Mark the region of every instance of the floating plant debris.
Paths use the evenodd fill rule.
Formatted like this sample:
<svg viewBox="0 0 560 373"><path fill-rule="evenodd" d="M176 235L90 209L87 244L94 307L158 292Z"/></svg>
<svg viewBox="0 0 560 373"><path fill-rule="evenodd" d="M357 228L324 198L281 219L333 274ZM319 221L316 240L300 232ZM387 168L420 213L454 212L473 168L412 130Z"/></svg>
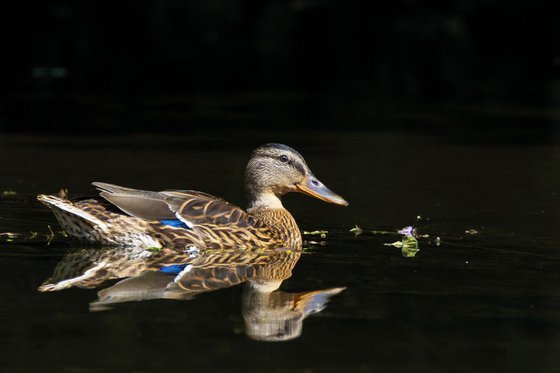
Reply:
<svg viewBox="0 0 560 373"><path fill-rule="evenodd" d="M419 251L419 247L418 240L413 236L405 236L404 238L403 236L401 251L403 256L406 257L415 257L416 253Z"/></svg>
<svg viewBox="0 0 560 373"><path fill-rule="evenodd" d="M302 233L305 235L318 235L322 238L326 238L328 231L326 230L316 230L314 231L303 231Z"/></svg>
<svg viewBox="0 0 560 373"><path fill-rule="evenodd" d="M398 233L403 235L406 236L414 236L416 232L414 228L412 226L408 226L398 231Z"/></svg>
<svg viewBox="0 0 560 373"><path fill-rule="evenodd" d="M392 246L397 248L401 248L402 255L405 257L414 257L419 250L419 244L417 239L413 236L404 236L401 241L397 241L390 243L384 243L385 246Z"/></svg>
<svg viewBox="0 0 560 373"><path fill-rule="evenodd" d="M53 231L49 226L49 232L43 232L43 233L35 231L23 232L0 232L0 242L7 242L9 243L17 241L24 241L45 240L48 244L54 237L68 237L65 231Z"/></svg>
<svg viewBox="0 0 560 373"><path fill-rule="evenodd" d="M401 248L403 245L402 241L394 241L396 242L388 243L384 243L385 246L392 246L397 248Z"/></svg>
<svg viewBox="0 0 560 373"><path fill-rule="evenodd" d="M356 236L357 236L363 233L363 231L358 225L354 225L356 226L351 229L350 228L350 232L354 233L355 235Z"/></svg>

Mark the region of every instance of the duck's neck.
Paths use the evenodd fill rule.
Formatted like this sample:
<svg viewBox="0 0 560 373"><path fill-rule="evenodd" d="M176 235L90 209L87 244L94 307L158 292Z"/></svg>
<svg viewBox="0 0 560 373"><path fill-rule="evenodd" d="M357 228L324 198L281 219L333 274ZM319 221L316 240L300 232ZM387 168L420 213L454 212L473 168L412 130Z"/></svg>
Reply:
<svg viewBox="0 0 560 373"><path fill-rule="evenodd" d="M249 211L253 210L268 209L284 209L280 199L277 195L270 191L264 192L255 194L249 196L249 201L247 210Z"/></svg>
<svg viewBox="0 0 560 373"><path fill-rule="evenodd" d="M251 200L249 204L248 213L267 226L270 230L271 237L275 239L279 246L298 250L301 249L302 241L301 234L296 222L292 216L282 205L279 198L274 195Z"/></svg>

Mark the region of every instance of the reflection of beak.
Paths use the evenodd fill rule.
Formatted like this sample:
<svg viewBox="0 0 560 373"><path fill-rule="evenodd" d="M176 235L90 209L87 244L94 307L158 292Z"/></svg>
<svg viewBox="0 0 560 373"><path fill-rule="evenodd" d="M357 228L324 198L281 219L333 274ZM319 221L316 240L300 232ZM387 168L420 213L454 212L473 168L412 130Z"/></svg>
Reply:
<svg viewBox="0 0 560 373"><path fill-rule="evenodd" d="M295 184L296 190L300 192L322 200L331 203L344 206L348 206L350 204L340 196L329 189L323 184L312 174L308 174L301 182Z"/></svg>

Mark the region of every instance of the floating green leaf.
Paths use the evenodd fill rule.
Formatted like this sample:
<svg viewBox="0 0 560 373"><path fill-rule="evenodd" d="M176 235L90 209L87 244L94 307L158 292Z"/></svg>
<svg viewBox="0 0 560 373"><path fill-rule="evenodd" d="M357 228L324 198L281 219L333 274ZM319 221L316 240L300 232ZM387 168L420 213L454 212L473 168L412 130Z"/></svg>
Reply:
<svg viewBox="0 0 560 373"><path fill-rule="evenodd" d="M419 250L419 244L417 240L414 236L404 236L401 241L397 241L390 243L384 243L385 246L392 246L397 248L401 248L402 255L405 257L414 257Z"/></svg>
<svg viewBox="0 0 560 373"><path fill-rule="evenodd" d="M402 242L401 251L403 256L406 257L415 257L416 254L419 250L419 245L417 239L413 236L404 236Z"/></svg>

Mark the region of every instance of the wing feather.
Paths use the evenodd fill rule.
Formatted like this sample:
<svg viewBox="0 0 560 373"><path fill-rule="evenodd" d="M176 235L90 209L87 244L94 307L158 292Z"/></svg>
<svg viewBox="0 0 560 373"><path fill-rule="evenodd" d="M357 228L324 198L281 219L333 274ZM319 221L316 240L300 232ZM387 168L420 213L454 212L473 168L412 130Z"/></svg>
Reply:
<svg viewBox="0 0 560 373"><path fill-rule="evenodd" d="M147 220L159 220L176 219L175 213L170 208L163 198L156 198L140 195L135 195L119 194L107 192L101 192L100 195L111 203L116 206L124 212L130 215Z"/></svg>
<svg viewBox="0 0 560 373"><path fill-rule="evenodd" d="M158 192L133 189L106 183L94 182L101 196L127 214L147 220L156 220L179 219L189 225L198 225L211 224L225 226L235 226L241 228L265 228L264 224L247 213L239 207L212 195L203 192L188 190L169 190Z"/></svg>

